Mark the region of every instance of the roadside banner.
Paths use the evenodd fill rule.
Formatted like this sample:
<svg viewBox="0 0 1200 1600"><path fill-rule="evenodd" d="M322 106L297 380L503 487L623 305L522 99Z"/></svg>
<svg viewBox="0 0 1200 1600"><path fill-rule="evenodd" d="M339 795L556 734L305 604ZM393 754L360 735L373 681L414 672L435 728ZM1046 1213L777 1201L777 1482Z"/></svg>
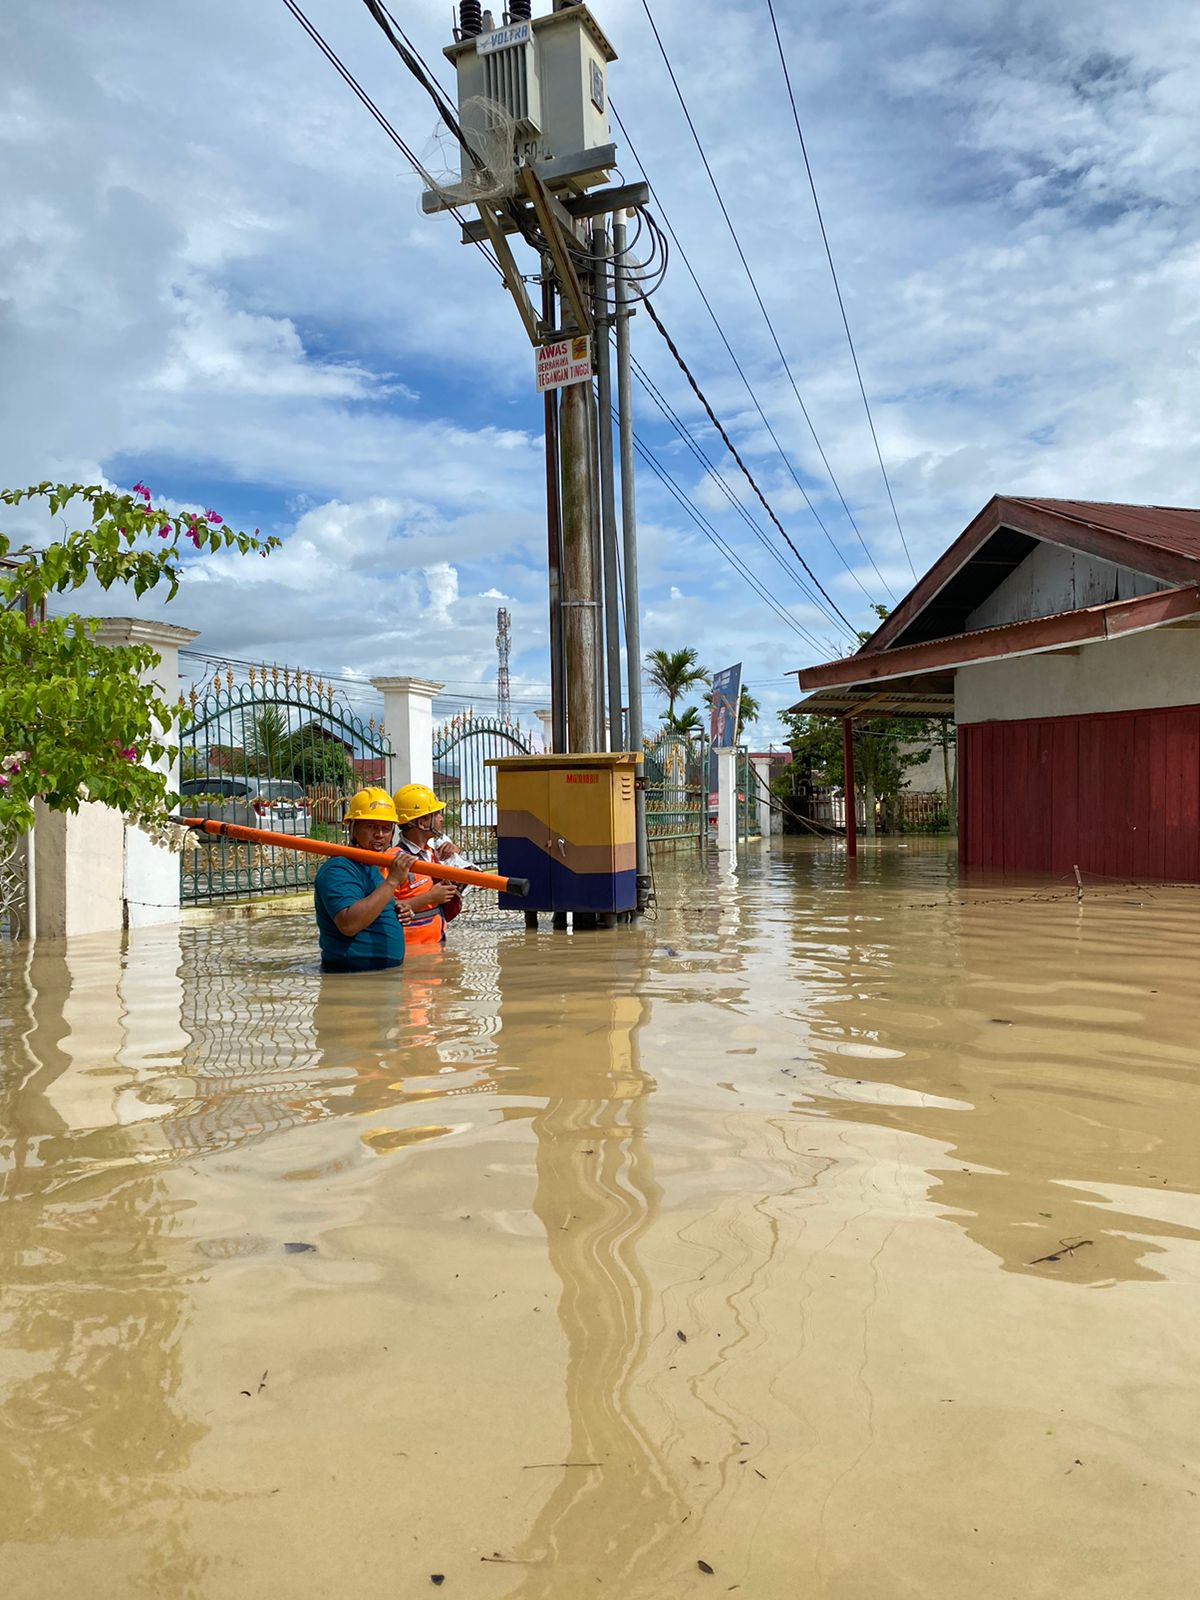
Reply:
<svg viewBox="0 0 1200 1600"><path fill-rule="evenodd" d="M733 748L736 744L738 733L738 712L740 701L742 664L738 663L713 675L711 689L710 736L708 783L710 811L714 811L718 803L717 750Z"/></svg>

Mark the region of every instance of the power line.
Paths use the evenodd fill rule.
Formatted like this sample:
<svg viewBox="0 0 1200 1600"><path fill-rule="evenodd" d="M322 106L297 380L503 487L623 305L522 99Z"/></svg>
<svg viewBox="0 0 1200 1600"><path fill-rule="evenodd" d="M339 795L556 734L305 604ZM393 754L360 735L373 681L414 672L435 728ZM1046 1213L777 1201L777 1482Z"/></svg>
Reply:
<svg viewBox="0 0 1200 1600"><path fill-rule="evenodd" d="M798 138L841 316L880 470L906 558L914 577L917 576L900 519L879 442L848 320L838 275L836 270L798 113L789 71L772 0L766 0Z"/></svg>
<svg viewBox="0 0 1200 1600"><path fill-rule="evenodd" d="M370 96L294 0L281 0L284 5L386 134L401 152L417 174L431 187L436 187L434 181L410 147ZM503 272L493 254L479 241L472 242L503 282ZM467 220L456 207L447 207L465 229Z"/></svg>
<svg viewBox="0 0 1200 1600"><path fill-rule="evenodd" d="M707 476L715 482L731 505L747 524L760 542L790 580L797 585L804 597L832 623L837 625L834 617L787 563L783 557L733 493L728 484L697 444L635 358L631 364L640 383L701 465ZM824 652L825 647L809 634L808 641L817 649Z"/></svg>
<svg viewBox="0 0 1200 1600"><path fill-rule="evenodd" d="M800 552L769 503L712 407L686 362L649 300L644 298L643 303L647 312L720 436L773 522L805 571L850 633L856 637L858 633L825 588Z"/></svg>
<svg viewBox="0 0 1200 1600"><path fill-rule="evenodd" d="M865 542L818 436L779 339L727 208L650 9L647 0L641 1L697 149L751 287L793 391L827 473L850 524L866 549Z"/></svg>
<svg viewBox="0 0 1200 1600"><path fill-rule="evenodd" d="M671 222L661 198L648 176L646 167L614 104L610 99L609 108L631 153L651 191L664 225L729 356L731 361L783 463L827 541L868 602L873 604L874 600L834 539L817 509L777 435L725 331ZM891 599L896 599L859 532L859 541L875 574Z"/></svg>

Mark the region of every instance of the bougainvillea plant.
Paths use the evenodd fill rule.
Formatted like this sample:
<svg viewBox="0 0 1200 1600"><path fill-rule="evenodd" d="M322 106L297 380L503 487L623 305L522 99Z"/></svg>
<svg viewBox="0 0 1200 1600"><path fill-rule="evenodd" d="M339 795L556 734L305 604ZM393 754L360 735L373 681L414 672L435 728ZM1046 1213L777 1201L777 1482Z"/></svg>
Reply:
<svg viewBox="0 0 1200 1600"><path fill-rule="evenodd" d="M96 620L73 614L41 616L48 598L71 594L90 581L104 590L127 584L137 597L163 587L169 600L177 593L188 544L200 553L232 548L265 556L279 541L230 529L214 511L173 513L155 507L149 488L139 482L129 494L104 487L45 483L0 493L0 507L43 502L53 517L63 517L68 530L42 548L18 547L0 527L0 843L31 825L35 798L53 810L74 811L86 799L114 806L134 822L163 838L161 820L173 800L167 775L151 766L168 755L167 738L187 713L144 679L157 662L154 651L147 645L104 646L96 640Z"/></svg>

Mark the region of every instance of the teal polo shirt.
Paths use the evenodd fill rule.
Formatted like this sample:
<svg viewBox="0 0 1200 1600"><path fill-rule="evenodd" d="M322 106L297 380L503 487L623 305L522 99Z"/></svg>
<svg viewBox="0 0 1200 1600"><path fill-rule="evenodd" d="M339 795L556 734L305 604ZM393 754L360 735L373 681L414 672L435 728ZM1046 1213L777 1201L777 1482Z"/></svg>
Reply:
<svg viewBox="0 0 1200 1600"><path fill-rule="evenodd" d="M339 913L379 888L384 880L377 868L342 857L331 857L321 866L314 880L314 899L323 971L365 971L398 966L403 963L405 952L403 927L398 918L394 899L389 902L374 922L350 938L338 930L334 919Z"/></svg>

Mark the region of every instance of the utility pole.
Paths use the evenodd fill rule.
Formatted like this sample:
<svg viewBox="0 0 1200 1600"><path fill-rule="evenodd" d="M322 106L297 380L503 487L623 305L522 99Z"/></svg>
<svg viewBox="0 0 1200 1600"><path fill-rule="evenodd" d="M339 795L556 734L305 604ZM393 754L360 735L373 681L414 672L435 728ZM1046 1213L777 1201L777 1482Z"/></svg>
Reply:
<svg viewBox="0 0 1200 1600"><path fill-rule="evenodd" d="M564 388L559 405L559 441L562 520L562 598L567 714L567 748L574 753L594 750L597 720L595 667L597 615L594 596L593 545L592 453L589 447L590 420L587 387L579 383Z"/></svg>
<svg viewBox="0 0 1200 1600"><path fill-rule="evenodd" d="M613 219L613 245L616 288L615 305L625 599L628 700L627 748L641 755L643 748L640 621L638 578L630 340L629 323L633 313L625 221ZM651 888L644 790L639 788L637 795L636 830L636 864L639 912L648 904Z"/></svg>
<svg viewBox="0 0 1200 1600"><path fill-rule="evenodd" d="M566 751L566 705L563 676L564 651L560 569L562 540L559 489L559 419L557 390L547 389L544 396L545 459L548 557L550 678L551 686L551 725L553 748L557 754ZM542 265L542 326L552 328L555 324L555 299L552 264L547 256Z"/></svg>
<svg viewBox="0 0 1200 1600"><path fill-rule="evenodd" d="M617 529L616 525L612 415L612 392L609 341L612 319L609 309L611 277L608 236L604 228L596 225L592 234L594 263L593 286L597 391L601 532L607 696L609 724L609 750L625 749L622 713Z"/></svg>

